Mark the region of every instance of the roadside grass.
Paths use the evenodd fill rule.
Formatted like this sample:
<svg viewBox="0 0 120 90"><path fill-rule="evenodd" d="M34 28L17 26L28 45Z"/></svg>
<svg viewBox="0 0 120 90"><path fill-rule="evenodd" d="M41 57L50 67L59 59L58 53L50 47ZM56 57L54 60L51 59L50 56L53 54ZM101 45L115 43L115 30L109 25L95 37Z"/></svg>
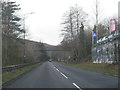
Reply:
<svg viewBox="0 0 120 90"><path fill-rule="evenodd" d="M2 74L2 84L3 84L21 75L24 74L24 73L29 71L41 64L43 63L41 62L39 63L38 63L28 66L15 70L14 70L10 72L6 72Z"/></svg>
<svg viewBox="0 0 120 90"><path fill-rule="evenodd" d="M59 62L62 64L75 67L88 70L97 72L109 75L115 76L119 76L120 78L120 74L118 74L118 71L120 71L120 67L117 67L120 65L116 64L109 64L105 63L97 64L90 62L80 62L76 63L66 62Z"/></svg>

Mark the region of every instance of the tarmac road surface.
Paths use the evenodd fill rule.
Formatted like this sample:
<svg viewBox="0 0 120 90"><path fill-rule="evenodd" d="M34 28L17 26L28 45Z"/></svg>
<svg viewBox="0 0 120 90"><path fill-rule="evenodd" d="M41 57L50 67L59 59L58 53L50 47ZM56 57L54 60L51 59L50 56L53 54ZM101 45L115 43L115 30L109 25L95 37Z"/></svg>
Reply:
<svg viewBox="0 0 120 90"><path fill-rule="evenodd" d="M84 70L79 68L75 68L70 66L66 66L55 62L46 62L31 71L25 74L19 78L7 85L3 88L80 88L78 89L85 88L118 88L118 78L116 77L111 76L102 74L100 73Z"/></svg>

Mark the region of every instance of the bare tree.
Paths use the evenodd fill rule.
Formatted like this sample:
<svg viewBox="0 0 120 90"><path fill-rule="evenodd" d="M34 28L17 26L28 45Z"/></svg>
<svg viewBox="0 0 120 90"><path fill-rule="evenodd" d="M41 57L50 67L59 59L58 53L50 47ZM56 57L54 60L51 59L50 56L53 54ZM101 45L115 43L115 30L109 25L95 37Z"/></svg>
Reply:
<svg viewBox="0 0 120 90"><path fill-rule="evenodd" d="M69 12L65 13L64 20L62 24L64 25L62 32L64 33L62 33L64 37L64 38L62 42L62 45L64 42L64 45L68 47L69 46L71 47L72 55L73 56L74 56L76 60L80 59L80 54L81 54L83 53L79 53L83 51L80 49L84 48L81 46L84 46L84 43L81 41L84 41L84 37L83 33L84 35L83 31L84 33L83 29L84 25L83 27L83 22L85 21L86 13L81 9L83 8L81 8L76 5L77 6L71 7ZM68 45L65 45L66 44Z"/></svg>

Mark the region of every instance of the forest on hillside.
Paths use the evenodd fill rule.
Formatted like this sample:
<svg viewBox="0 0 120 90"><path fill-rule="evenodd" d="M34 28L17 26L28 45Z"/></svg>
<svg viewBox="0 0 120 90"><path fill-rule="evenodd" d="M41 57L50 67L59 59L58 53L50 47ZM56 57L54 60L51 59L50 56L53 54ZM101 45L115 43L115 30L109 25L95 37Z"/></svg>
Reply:
<svg viewBox="0 0 120 90"><path fill-rule="evenodd" d="M24 19L15 14L22 8L19 7L21 6L15 3L17 2L7 1L8 2L4 1L0 1L2 5L2 58L3 58L2 60L3 66L14 65L18 64L29 63L34 62L47 60L45 59L48 58L47 53L45 51L41 51L41 49L45 48L43 43L41 42L36 42L28 40L25 39L26 31L22 26L22 20Z"/></svg>

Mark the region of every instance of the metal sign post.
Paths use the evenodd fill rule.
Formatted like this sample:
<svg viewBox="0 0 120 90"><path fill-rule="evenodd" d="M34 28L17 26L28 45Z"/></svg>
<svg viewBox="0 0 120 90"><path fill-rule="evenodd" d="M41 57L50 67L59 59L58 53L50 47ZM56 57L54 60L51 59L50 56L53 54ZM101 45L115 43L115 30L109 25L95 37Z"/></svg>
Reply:
<svg viewBox="0 0 120 90"><path fill-rule="evenodd" d="M2 2L0 0L0 90L2 89Z"/></svg>

